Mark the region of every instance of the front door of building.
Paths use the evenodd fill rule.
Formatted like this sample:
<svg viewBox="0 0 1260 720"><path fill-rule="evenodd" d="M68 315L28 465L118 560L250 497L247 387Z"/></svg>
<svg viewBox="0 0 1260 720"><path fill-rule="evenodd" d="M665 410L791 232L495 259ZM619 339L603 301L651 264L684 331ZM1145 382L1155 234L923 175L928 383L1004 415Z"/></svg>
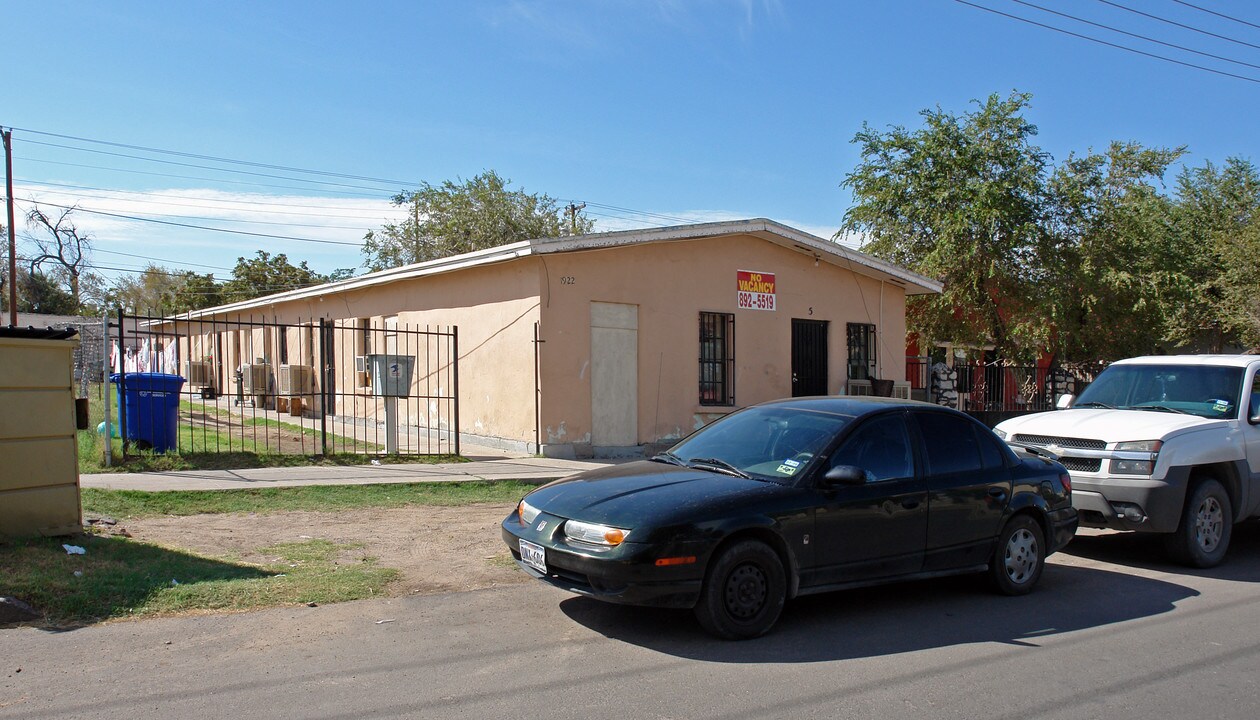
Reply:
<svg viewBox="0 0 1260 720"><path fill-rule="evenodd" d="M592 413L591 444L597 448L626 448L638 445L637 420L637 305L591 302L591 407Z"/></svg>
<svg viewBox="0 0 1260 720"><path fill-rule="evenodd" d="M793 318L792 323L792 397L827 395L828 371L828 355L827 346L828 322Z"/></svg>

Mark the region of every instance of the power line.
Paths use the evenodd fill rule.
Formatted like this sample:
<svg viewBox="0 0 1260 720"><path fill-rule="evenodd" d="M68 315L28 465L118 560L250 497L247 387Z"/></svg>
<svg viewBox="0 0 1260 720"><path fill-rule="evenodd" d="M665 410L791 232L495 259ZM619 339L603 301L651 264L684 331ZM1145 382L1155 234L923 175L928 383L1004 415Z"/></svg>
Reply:
<svg viewBox="0 0 1260 720"><path fill-rule="evenodd" d="M364 181L396 186L413 186L421 184L413 181L394 180L308 169L191 153L87 138L22 128L11 128L21 132L122 148L218 162L277 170Z"/></svg>
<svg viewBox="0 0 1260 720"><path fill-rule="evenodd" d="M80 212L151 223L180 227L248 236L316 243L360 247L361 243L270 234L258 233L240 230L234 230L158 220L136 216L92 210L80 207L63 205L52 203L42 203L48 206Z"/></svg>
<svg viewBox="0 0 1260 720"><path fill-rule="evenodd" d="M213 269L222 270L232 272L233 268L195 263L187 261L177 261L144 255L141 255L116 251L104 250L98 247L92 247L90 252L97 253L103 253L156 261L178 265L192 266Z"/></svg>
<svg viewBox="0 0 1260 720"><path fill-rule="evenodd" d="M1228 72L1179 60L1114 43L1085 35L1032 20L973 3L966 0L954 0L955 2L1008 18L1103 45L1148 57L1161 60L1183 66L1254 83L1260 84L1260 79ZM1107 0L1098 0L1103 3Z"/></svg>
<svg viewBox="0 0 1260 720"><path fill-rule="evenodd" d="M1146 36L1065 13L1048 8L1023 0L1011 0L1012 2L1075 21L1160 45L1214 59L1260 70L1260 65L1254 64L1233 59L1163 41Z"/></svg>
<svg viewBox="0 0 1260 720"><path fill-rule="evenodd" d="M116 168L35 158L23 158L28 162L35 162L56 165L151 176L219 183L304 191L309 192L319 188L289 186L218 178L212 178ZM364 197L380 197L379 193L356 192L346 190L326 191L335 192L344 195L352 195Z"/></svg>
<svg viewBox="0 0 1260 720"><path fill-rule="evenodd" d="M159 159L95 149L78 147L34 140L24 140L25 143L116 157L139 160L146 162L201 169L274 179L289 180L314 184L375 191L380 192L391 192L390 189L313 180L307 180L284 175L278 175L225 168L168 160Z"/></svg>
<svg viewBox="0 0 1260 720"><path fill-rule="evenodd" d="M1123 5L1112 0L1096 0L1099 2L1132 13L1167 24L1230 42L1256 49L1260 49L1260 45L1255 44L1233 38L1191 26Z"/></svg>
<svg viewBox="0 0 1260 720"><path fill-rule="evenodd" d="M1172 1L1184 6L1225 19L1255 28L1260 29L1260 24L1253 23L1245 20L1208 9L1183 0L1174 0Z"/></svg>
<svg viewBox="0 0 1260 720"><path fill-rule="evenodd" d="M252 209L248 208L225 208L215 205L205 205L151 201L156 204L207 209L227 209L236 212L255 212L276 215L301 215L307 217L325 217L350 220L359 219L380 221L381 217L375 216L328 214L301 212L288 212ZM17 178L21 182L30 185L93 191L147 197L189 199L189 196L128 190L120 190L81 185L68 184L22 178ZM204 198L208 202L227 204L252 205L275 207L323 209L333 209L326 205L310 205L294 203L280 203L261 200L236 200L213 198ZM74 194L80 197L94 197L98 199L113 200L128 202L138 202L125 198ZM350 202L360 202L355 199ZM72 193L61 193L68 195Z"/></svg>

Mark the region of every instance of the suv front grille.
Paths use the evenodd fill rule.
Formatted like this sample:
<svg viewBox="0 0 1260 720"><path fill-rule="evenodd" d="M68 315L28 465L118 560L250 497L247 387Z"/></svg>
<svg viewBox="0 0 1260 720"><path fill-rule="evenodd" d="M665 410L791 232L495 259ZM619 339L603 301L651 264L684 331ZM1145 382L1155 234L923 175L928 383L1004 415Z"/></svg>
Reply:
<svg viewBox="0 0 1260 720"><path fill-rule="evenodd" d="M1100 450L1105 449L1106 444L1103 440L1023 434L1016 434L1013 439L1016 442L1040 446L1054 445L1064 448L1070 448Z"/></svg>
<svg viewBox="0 0 1260 720"><path fill-rule="evenodd" d="M1101 466L1101 459L1095 458L1060 457L1059 462L1069 471L1094 473L1099 471Z"/></svg>

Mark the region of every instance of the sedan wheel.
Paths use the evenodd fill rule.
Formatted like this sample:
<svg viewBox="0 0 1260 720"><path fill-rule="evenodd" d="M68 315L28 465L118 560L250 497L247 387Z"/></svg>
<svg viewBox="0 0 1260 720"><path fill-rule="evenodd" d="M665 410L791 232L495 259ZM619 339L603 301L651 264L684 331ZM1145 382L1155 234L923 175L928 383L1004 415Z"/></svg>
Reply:
<svg viewBox="0 0 1260 720"><path fill-rule="evenodd" d="M1030 592L1038 581L1044 567L1044 536L1040 525L1029 515L1017 515L1008 522L1001 533L996 551L990 565L990 578L997 592L1008 595L1021 595Z"/></svg>
<svg viewBox="0 0 1260 720"><path fill-rule="evenodd" d="M743 639L757 637L765 633L773 626L781 612L786 596L786 580L783 567L776 553L762 542L746 540L736 543L723 551L712 564L707 575L695 613L702 626L712 634L727 639Z"/></svg>

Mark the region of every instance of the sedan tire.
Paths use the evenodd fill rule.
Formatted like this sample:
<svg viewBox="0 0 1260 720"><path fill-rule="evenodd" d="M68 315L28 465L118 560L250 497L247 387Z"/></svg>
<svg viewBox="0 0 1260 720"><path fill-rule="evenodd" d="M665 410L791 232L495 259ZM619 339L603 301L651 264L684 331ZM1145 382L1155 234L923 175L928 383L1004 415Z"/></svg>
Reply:
<svg viewBox="0 0 1260 720"><path fill-rule="evenodd" d="M764 543L753 540L742 540L725 549L710 566L699 601L694 610L697 619L708 632L721 638L734 640L754 638L765 634L776 622L782 610L786 595L786 578L783 566L777 554Z"/></svg>
<svg viewBox="0 0 1260 720"><path fill-rule="evenodd" d="M1042 573L1046 556L1044 534L1041 527L1034 518L1026 514L1019 514L1008 521L1000 534L998 544L990 564L990 579L996 591L1005 595L1015 596L1029 593L1037 583Z"/></svg>

